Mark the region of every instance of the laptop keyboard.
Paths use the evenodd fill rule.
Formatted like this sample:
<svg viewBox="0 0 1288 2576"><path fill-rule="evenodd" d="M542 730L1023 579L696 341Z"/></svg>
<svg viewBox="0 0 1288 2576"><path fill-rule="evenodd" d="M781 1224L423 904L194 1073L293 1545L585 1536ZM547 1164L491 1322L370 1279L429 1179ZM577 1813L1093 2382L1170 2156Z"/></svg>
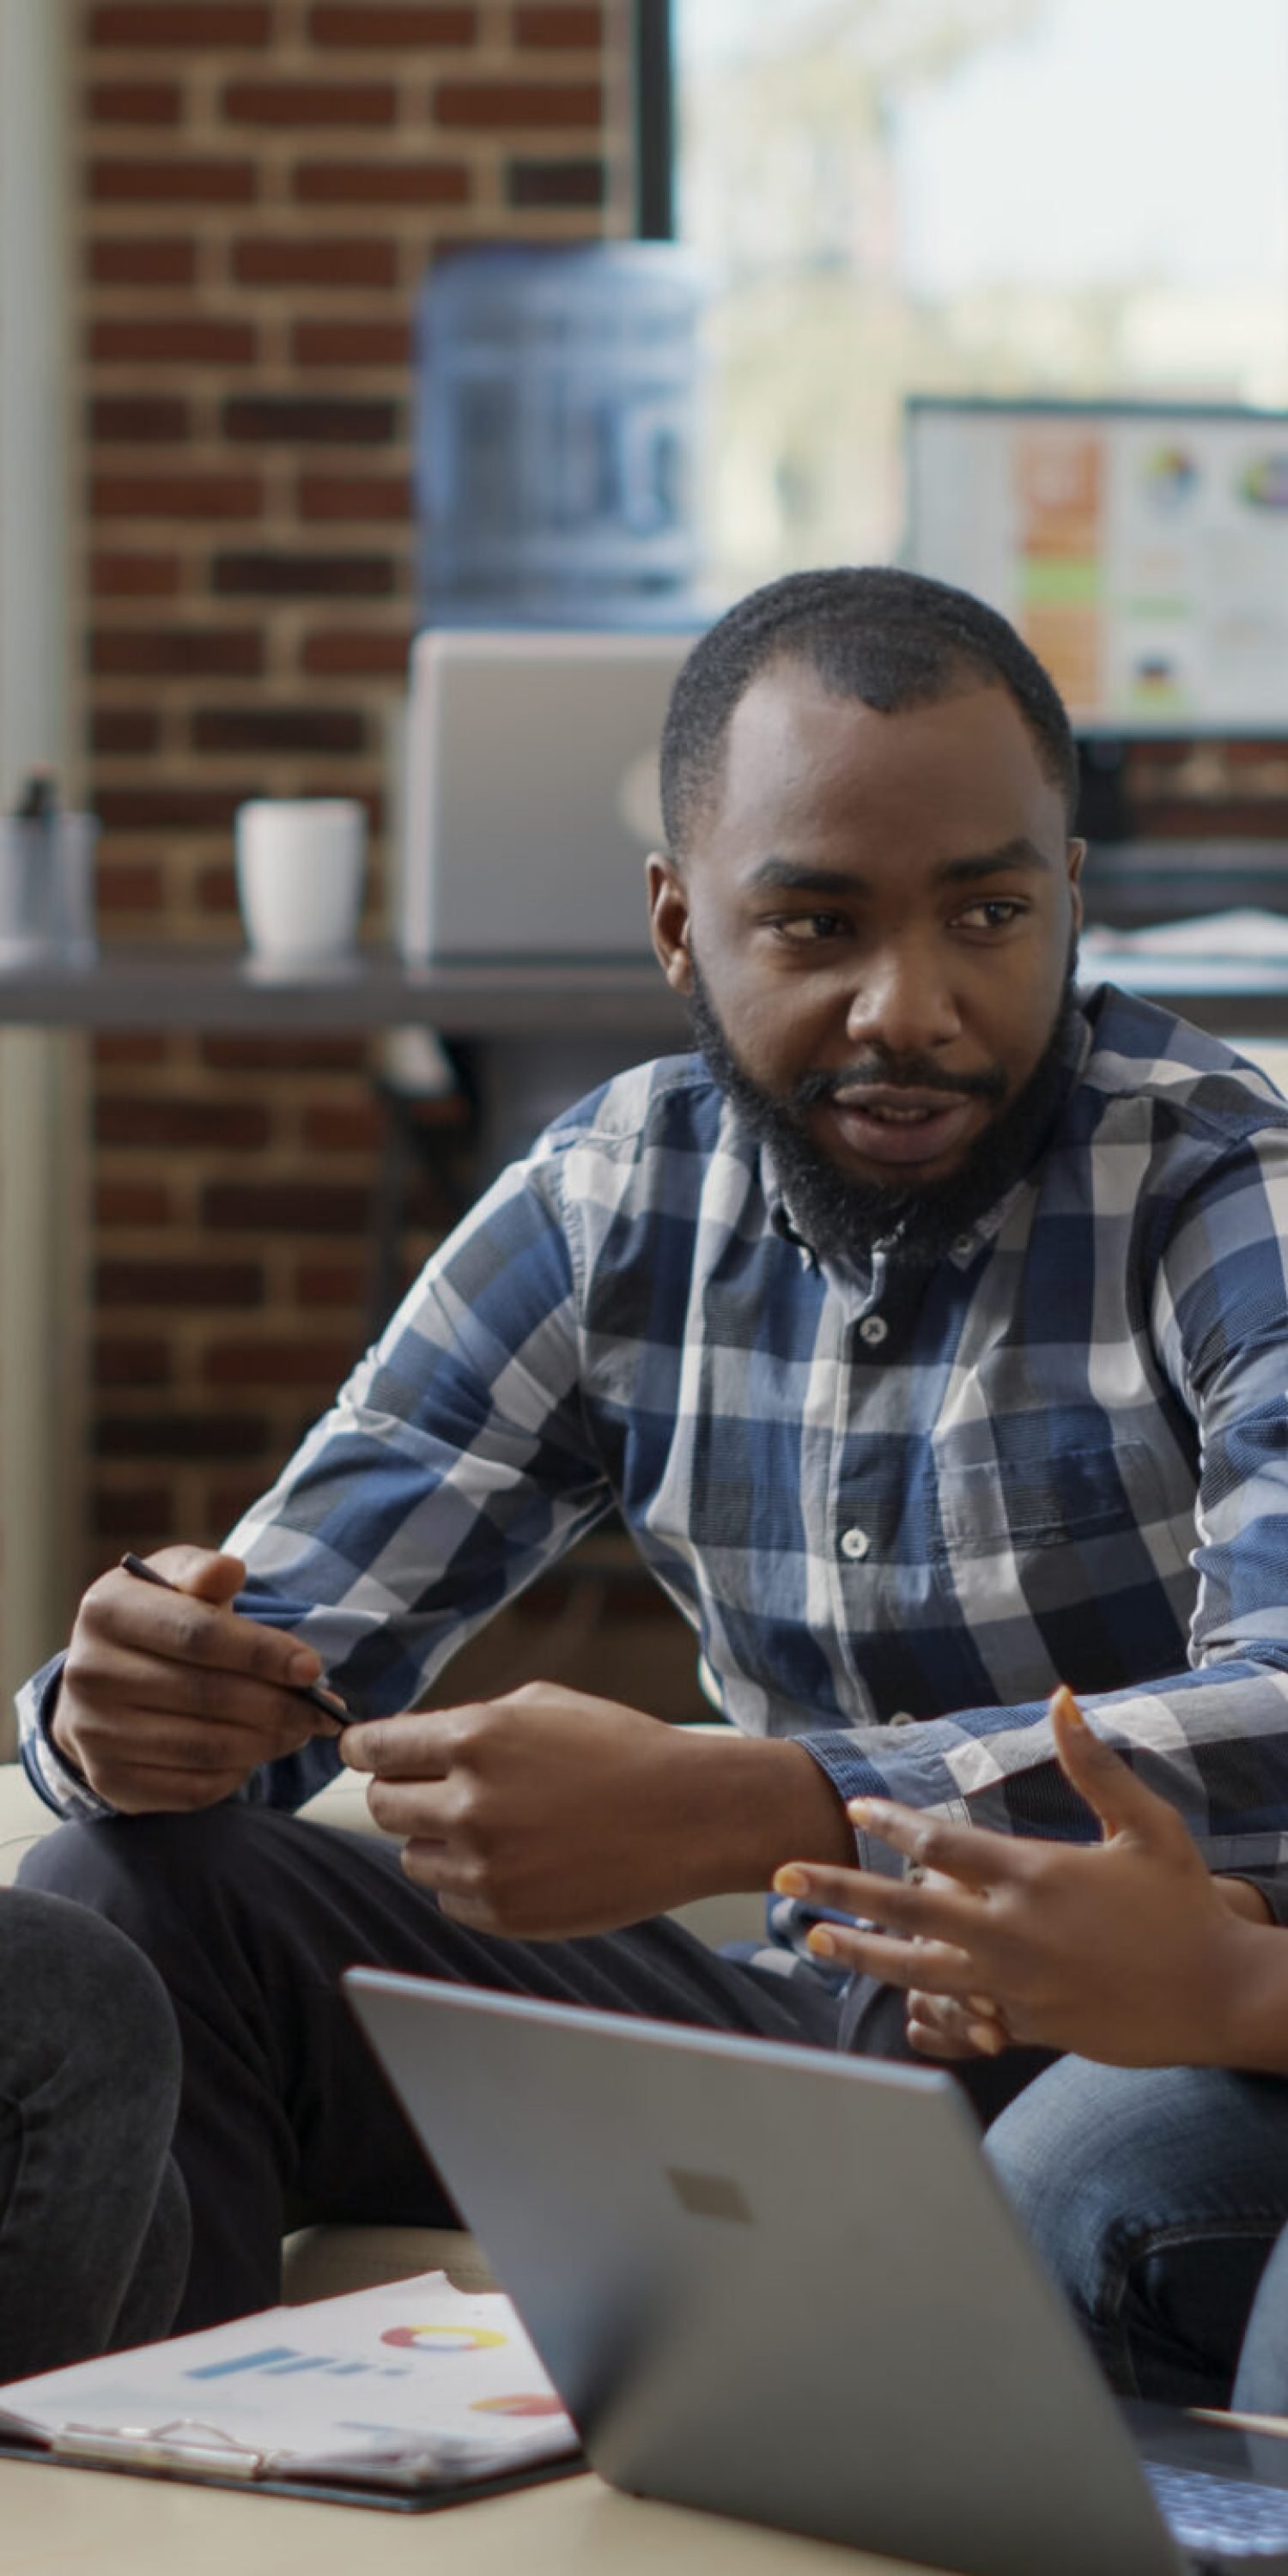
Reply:
<svg viewBox="0 0 1288 2576"><path fill-rule="evenodd" d="M1224 2559L1281 2557L1288 2566L1288 2490L1230 2480L1198 2470L1184 2470L1146 2462L1142 2464L1157 2502L1177 2542L1198 2559L1215 2554Z"/></svg>

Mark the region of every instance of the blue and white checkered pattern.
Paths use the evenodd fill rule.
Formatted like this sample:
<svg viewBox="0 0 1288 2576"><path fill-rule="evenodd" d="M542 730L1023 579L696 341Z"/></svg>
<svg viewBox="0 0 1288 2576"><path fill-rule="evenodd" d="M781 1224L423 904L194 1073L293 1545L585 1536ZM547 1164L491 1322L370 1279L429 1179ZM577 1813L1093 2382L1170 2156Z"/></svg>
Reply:
<svg viewBox="0 0 1288 2576"><path fill-rule="evenodd" d="M1083 1050L1047 1149L1028 1177L916 1287L880 1253L849 1270L820 1266L795 1235L769 1169L696 1057L629 1071L560 1120L460 1225L270 1493L229 1537L250 1568L244 1609L304 1634L343 1691L372 1714L411 1706L456 1649L615 1505L648 1566L694 1627L716 1705L747 1733L800 1735L843 1793L878 1793L1006 1831L1082 1833L1087 1827L1052 1762L1043 1701L1059 1680L1073 1684L1112 1741L1183 1810L1215 1866L1267 1866L1288 1855L1288 1104L1229 1050L1155 1008L1103 986L1083 998ZM94 1811L44 1732L56 1665L22 1694L26 1761L38 1786L66 1812ZM322 1740L257 1777L250 1794L293 1805L337 1765Z"/></svg>

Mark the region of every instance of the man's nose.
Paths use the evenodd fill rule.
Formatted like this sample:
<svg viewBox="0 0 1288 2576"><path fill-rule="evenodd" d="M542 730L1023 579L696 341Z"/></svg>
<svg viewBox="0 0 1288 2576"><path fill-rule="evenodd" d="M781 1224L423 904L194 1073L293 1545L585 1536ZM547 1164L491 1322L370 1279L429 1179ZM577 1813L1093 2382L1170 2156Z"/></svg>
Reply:
<svg viewBox="0 0 1288 2576"><path fill-rule="evenodd" d="M910 1057L947 1046L961 1036L961 1012L941 958L928 943L906 938L869 953L860 966L847 1008L847 1038L851 1044L877 1046L894 1056Z"/></svg>

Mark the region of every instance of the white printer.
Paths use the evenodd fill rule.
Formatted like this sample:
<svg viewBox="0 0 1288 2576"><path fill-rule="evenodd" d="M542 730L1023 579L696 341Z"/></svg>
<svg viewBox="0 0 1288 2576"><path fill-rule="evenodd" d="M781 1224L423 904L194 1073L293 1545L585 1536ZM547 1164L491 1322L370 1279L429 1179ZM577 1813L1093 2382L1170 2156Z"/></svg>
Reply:
<svg viewBox="0 0 1288 2576"><path fill-rule="evenodd" d="M657 778L659 742L671 687L696 633L436 628L420 634L412 652L398 930L404 955L416 962L613 958L638 959L650 954L643 861L662 840Z"/></svg>

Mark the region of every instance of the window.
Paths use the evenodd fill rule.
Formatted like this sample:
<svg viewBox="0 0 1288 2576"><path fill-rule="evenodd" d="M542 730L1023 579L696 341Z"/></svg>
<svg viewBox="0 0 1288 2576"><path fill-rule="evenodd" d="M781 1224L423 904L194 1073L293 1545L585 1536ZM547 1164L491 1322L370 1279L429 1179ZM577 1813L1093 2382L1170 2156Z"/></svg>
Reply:
<svg viewBox="0 0 1288 2576"><path fill-rule="evenodd" d="M714 282L708 511L717 595L727 596L790 566L895 555L903 513L902 402L909 392L1288 403L1288 5L1279 0L989 0L673 0L677 143L677 231L705 257Z"/></svg>

